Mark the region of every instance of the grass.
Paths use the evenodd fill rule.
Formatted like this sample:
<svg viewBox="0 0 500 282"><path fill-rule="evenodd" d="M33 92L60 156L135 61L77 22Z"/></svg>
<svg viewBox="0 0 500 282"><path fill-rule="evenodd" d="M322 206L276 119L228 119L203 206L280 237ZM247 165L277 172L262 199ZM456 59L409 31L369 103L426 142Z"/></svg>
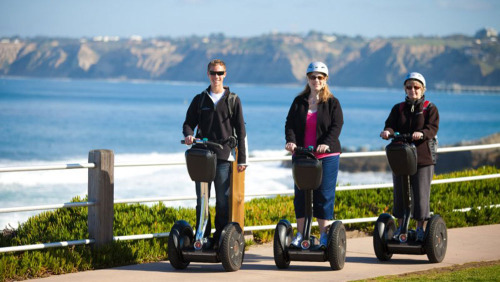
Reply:
<svg viewBox="0 0 500 282"><path fill-rule="evenodd" d="M360 281L500 281L500 260L495 261L483 262L473 262L460 265L456 265L448 267L438 268L426 271L408 273L400 275L385 276L364 280L357 280Z"/></svg>

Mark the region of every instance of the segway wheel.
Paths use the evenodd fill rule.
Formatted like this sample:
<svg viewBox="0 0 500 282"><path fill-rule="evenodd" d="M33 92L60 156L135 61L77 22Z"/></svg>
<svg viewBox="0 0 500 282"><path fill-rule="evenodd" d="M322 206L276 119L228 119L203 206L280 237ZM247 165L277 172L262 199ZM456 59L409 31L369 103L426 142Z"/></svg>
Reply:
<svg viewBox="0 0 500 282"><path fill-rule="evenodd" d="M175 269L184 269L191 263L183 259L182 253L182 249L191 245L193 241L193 231L191 226L185 221L181 220L176 222L172 228L169 235L168 242L168 248L167 252L170 263Z"/></svg>
<svg viewBox="0 0 500 282"><path fill-rule="evenodd" d="M395 229L395 224L394 220L390 214L385 213L380 215L376 222L373 235L373 244L375 253L377 258L381 261L387 261L391 259L393 254L388 251L387 246L387 241L393 236Z"/></svg>
<svg viewBox="0 0 500 282"><path fill-rule="evenodd" d="M225 271L229 272L236 271L240 269L243 261L244 255L245 243L243 233L238 223L232 223L227 225L224 229L222 233L222 241L221 245L219 249L219 255Z"/></svg>
<svg viewBox="0 0 500 282"><path fill-rule="evenodd" d="M428 221L425 239L425 248L429 261L433 263L437 263L441 262L444 258L446 253L447 247L447 230L446 225L442 217L435 215Z"/></svg>
<svg viewBox="0 0 500 282"><path fill-rule="evenodd" d="M330 228L328 235L328 242L327 251L328 259L330 263L332 270L341 270L344 266L346 255L346 231L344 226L341 221L335 221Z"/></svg>
<svg viewBox="0 0 500 282"><path fill-rule="evenodd" d="M280 269L284 269L288 268L290 264L290 260L287 252L288 246L292 240L293 234L293 229L290 223L286 220L281 220L277 225L275 231L273 244L273 248L274 258L276 266Z"/></svg>

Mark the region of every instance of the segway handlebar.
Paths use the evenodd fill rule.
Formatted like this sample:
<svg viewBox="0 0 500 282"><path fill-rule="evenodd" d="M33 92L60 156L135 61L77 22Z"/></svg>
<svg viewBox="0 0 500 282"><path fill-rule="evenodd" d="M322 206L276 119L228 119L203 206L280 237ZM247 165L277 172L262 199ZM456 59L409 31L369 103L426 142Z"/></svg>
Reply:
<svg viewBox="0 0 500 282"><path fill-rule="evenodd" d="M314 146L310 146L308 147L297 147L294 149L294 153L311 153L316 152L316 148L312 147ZM329 147L326 151L326 153L329 153L330 151Z"/></svg>
<svg viewBox="0 0 500 282"><path fill-rule="evenodd" d="M398 132L393 133L395 134L390 134L389 137L389 139L400 140L409 142L413 141L412 134L408 133L404 133L402 134ZM423 139L423 135L422 137L419 139Z"/></svg>
<svg viewBox="0 0 500 282"><path fill-rule="evenodd" d="M195 139L193 143L194 144L200 144L208 146L216 147L222 150L223 148L224 147L220 144L215 142L209 141L206 139ZM185 141L186 140L181 140L181 144L186 144Z"/></svg>

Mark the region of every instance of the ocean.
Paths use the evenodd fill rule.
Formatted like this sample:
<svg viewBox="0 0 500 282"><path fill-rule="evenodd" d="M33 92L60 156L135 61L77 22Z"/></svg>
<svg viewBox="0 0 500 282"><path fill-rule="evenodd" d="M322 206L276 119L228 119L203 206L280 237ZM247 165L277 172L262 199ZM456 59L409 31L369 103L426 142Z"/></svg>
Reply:
<svg viewBox="0 0 500 282"><path fill-rule="evenodd" d="M179 142L182 138L182 126L187 108L193 97L207 87L208 83L132 81L78 80L12 78L0 78L0 167L87 163L89 151L93 149L110 149L115 152L115 163L132 162L158 162L183 160L186 147ZM229 84L231 90L240 96L247 128L250 157L285 156L284 122L290 105L294 97L303 89L303 85L257 85ZM462 141L471 141L498 132L500 128L500 93L449 93L429 90L425 96L439 108L441 122L438 135L441 147ZM352 150L379 150L388 143L378 137L392 106L404 99L403 89L341 88L333 86L332 90L341 103L345 121L340 140L343 147ZM76 196L84 196L87 192L87 169L77 170L0 173L0 208L64 203ZM194 195L194 187L184 166L115 168L115 199ZM293 189L290 169L281 167L280 162L252 163L246 171L246 193ZM390 182L392 177L387 173L375 172L350 173L341 171L338 178L339 184L362 184ZM8 225L16 227L30 216L40 212L0 213L0 230ZM194 206L194 201L166 203L166 205Z"/></svg>

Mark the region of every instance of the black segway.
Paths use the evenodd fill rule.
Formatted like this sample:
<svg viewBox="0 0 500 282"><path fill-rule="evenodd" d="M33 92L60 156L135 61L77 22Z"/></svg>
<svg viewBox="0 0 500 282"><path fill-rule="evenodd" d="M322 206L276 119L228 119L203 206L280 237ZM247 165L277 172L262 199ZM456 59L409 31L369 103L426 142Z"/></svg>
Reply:
<svg viewBox="0 0 500 282"><path fill-rule="evenodd" d="M216 263L221 262L226 272L240 270L244 255L245 243L242 229L238 223L232 222L225 226L220 236L217 249L208 239L203 237L208 222L209 200L209 188L208 184L214 180L216 172L216 155L208 148L212 146L223 147L219 144L205 140L195 140L196 145L187 150L185 155L188 172L192 180L201 182L201 207L199 217L199 224L196 234L193 239L193 229L186 221L180 220L175 223L170 232L168 242L168 255L171 265L176 269L185 269L192 262L197 262Z"/></svg>
<svg viewBox="0 0 500 282"><path fill-rule="evenodd" d="M411 134L400 134L396 133L389 137L393 139L390 144L386 146L386 153L391 169L395 175L402 178L403 188L403 198L405 210L400 234L397 238L393 238L396 227L393 217L389 214L385 213L381 214L378 218L375 225L373 237L373 244L375 253L378 259L382 261L386 261L390 260L393 254L410 254L421 255L426 254L430 262L437 263L442 261L445 257L447 246L447 229L444 220L437 214L433 215L428 222L425 231L425 237L423 242L416 242L416 230L408 230L411 215L412 205L410 175L414 175L417 171L417 154L415 145L411 143Z"/></svg>
<svg viewBox="0 0 500 282"><path fill-rule="evenodd" d="M311 231L313 212L312 206L313 190L317 189L321 184L322 178L322 163L313 154L313 148L303 148L297 147L295 151L292 170L295 183L299 189L305 191L305 223L303 232L304 236L300 249L292 245L293 229L291 224L287 219L282 219L277 225L275 230L273 246L274 258L276 266L280 269L285 269L289 267L290 261L316 261L320 262L329 261L330 265L333 270L339 270L343 268L346 255L346 231L341 221L336 221L329 227L328 238L328 243L326 248L320 246L317 238L311 235Z"/></svg>

